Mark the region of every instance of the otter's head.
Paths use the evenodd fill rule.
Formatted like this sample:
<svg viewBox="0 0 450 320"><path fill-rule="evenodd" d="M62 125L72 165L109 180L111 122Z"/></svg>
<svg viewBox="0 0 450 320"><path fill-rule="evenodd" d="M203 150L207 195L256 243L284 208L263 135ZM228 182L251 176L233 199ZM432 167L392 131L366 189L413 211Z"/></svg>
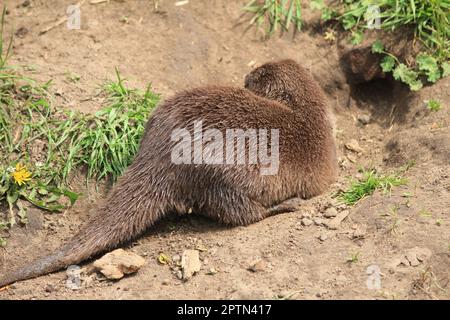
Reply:
<svg viewBox="0 0 450 320"><path fill-rule="evenodd" d="M308 76L307 71L294 61L289 59L276 62L267 63L255 69L245 77L245 88L260 96L280 101L290 101L294 95L298 94L302 87L303 79Z"/></svg>

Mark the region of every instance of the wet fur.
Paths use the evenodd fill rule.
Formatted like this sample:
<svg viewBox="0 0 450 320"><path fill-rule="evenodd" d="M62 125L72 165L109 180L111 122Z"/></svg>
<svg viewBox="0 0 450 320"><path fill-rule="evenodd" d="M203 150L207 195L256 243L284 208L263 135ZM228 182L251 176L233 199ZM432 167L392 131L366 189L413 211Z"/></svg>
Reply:
<svg viewBox="0 0 450 320"><path fill-rule="evenodd" d="M54 253L22 267L0 279L0 287L18 281L43 275L80 262L113 248L136 237L162 217L170 213L185 214L189 211L232 225L249 225L281 211L273 207L294 196L306 199L324 192L336 176L336 153L331 120L323 92L307 71L292 60L286 60L275 63L268 63L256 69L245 78L245 88L219 87L214 86L181 92L158 106L148 121L138 154L132 164L118 182L105 203L99 208L98 213L79 233ZM171 151L176 142L171 141L171 134L174 129L192 126L195 120L203 120L203 129L216 128L223 132L228 128L270 128L280 129L280 167L277 175L262 176L259 172L259 165L176 165L171 162Z"/></svg>

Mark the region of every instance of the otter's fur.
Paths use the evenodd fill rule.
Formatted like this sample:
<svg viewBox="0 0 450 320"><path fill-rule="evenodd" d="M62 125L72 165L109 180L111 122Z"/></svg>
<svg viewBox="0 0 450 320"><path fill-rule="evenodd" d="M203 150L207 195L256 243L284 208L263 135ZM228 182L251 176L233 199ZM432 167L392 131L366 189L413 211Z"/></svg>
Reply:
<svg viewBox="0 0 450 320"><path fill-rule="evenodd" d="M136 237L168 213L185 214L192 211L230 225L247 225L261 220L280 211L277 205L292 197L310 198L323 192L335 180L337 165L335 143L325 97L318 84L305 69L292 60L284 60L276 63L268 63L256 69L246 76L244 88L220 87L207 87L182 92L167 100L156 109L147 123L140 147L134 161L119 180L106 201L99 209L98 214L74 237L54 253L22 267L0 279L0 287L18 281L43 275L83 261L115 247ZM178 128L190 127L195 120L203 120L203 129L214 128L223 132L230 128L248 129L253 128L279 129L279 169L277 175L261 175L258 169L261 164L243 165L174 164L171 160L171 152L176 142L171 140L171 133Z"/></svg>

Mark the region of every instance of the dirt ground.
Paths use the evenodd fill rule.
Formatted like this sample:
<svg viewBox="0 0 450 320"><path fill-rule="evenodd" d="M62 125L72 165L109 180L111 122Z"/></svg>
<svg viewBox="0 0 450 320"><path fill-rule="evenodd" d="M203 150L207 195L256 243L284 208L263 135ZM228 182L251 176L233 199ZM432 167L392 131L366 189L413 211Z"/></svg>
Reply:
<svg viewBox="0 0 450 320"><path fill-rule="evenodd" d="M340 158L339 179L325 195L307 201L300 211L275 216L247 227L228 228L198 217L170 218L161 222L125 249L146 257L146 264L136 274L115 282L87 276L83 289L72 290L65 287L65 271L14 284L0 293L0 299L269 299L280 297L294 299L450 299L450 82L447 78L414 94L400 86L383 80L356 86L347 85L338 63L338 46L323 39L323 30L314 23L315 16L307 13L304 31L296 35L288 34L261 41L261 34L253 28L248 29L248 17L242 17L242 1L214 0L192 0L184 6L175 6L175 1L161 0L156 11L153 1L135 0L111 1L93 5L87 0L81 8L81 30L69 30L63 24L42 35L40 31L64 16L70 0L32 0L28 6L21 1L8 0L8 25L22 30L16 38L11 63L31 76L42 81L53 80L52 90L58 94L57 105L92 113L99 108L95 96L104 80L114 78L114 67L118 68L131 86L144 87L150 82L163 99L182 89L210 84L243 86L243 77L256 65L283 58L292 58L308 67L324 89L336 114L338 151ZM7 247L0 250L0 272L5 272L25 262L49 252L75 233L95 210L96 203L104 194L80 189L84 194L74 207L63 214L51 214L34 209L29 212L30 222L27 228L15 227L10 233ZM417 163L405 174L409 184L394 189L390 196L378 192L352 207L345 207L332 198L336 191L347 186L349 176L357 177L359 167L372 167L386 173L397 170L411 160ZM160 252L171 256L180 255L185 249L205 248L201 253L202 270L189 281L180 281L168 266L157 262ZM328 207L351 212L336 230L330 230L319 223ZM380 270L380 288L369 289L367 282L373 269ZM444 106L437 112L427 111L424 100L439 99ZM358 153L348 150L344 145L356 138L362 150ZM258 258L265 262L255 273L248 270L249 265ZM68 73L80 75L80 80L74 84L68 78ZM358 119L370 115L370 122L364 125ZM305 217L317 222L310 225L301 222Z"/></svg>

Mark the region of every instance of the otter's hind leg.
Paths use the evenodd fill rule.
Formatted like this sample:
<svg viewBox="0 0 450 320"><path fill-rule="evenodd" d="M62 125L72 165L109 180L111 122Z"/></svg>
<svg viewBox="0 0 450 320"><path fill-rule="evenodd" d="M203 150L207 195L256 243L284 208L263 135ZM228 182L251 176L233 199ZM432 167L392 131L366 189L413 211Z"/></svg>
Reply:
<svg viewBox="0 0 450 320"><path fill-rule="evenodd" d="M305 200L302 198L294 197L296 198L291 198L284 201L279 204L274 206L269 209L269 212L273 215L282 213L298 211Z"/></svg>
<svg viewBox="0 0 450 320"><path fill-rule="evenodd" d="M286 212L296 211L297 209L293 202L282 203L279 205L271 208L267 208L257 201L252 199L246 195L238 193L232 193L228 192L226 196L224 196L216 201L212 201L206 206L203 209L204 214L209 217L220 221L226 224L237 226L242 225L248 225L259 221L276 214Z"/></svg>

